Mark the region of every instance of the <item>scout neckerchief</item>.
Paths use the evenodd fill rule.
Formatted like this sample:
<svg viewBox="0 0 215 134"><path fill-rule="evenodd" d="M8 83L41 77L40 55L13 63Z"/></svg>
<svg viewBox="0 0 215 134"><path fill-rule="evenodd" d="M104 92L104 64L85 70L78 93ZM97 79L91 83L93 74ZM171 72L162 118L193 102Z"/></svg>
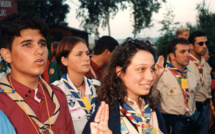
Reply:
<svg viewBox="0 0 215 134"><path fill-rule="evenodd" d="M60 105L53 91L47 83L42 79L41 80L43 85L48 91L48 92L56 107L54 112L52 116L48 120L43 123L40 122L38 118L34 112L29 106L23 98L17 93L15 92L14 94L12 90L13 90L11 86L10 87L10 83L7 78L7 74L6 74L2 76L0 86L8 96L22 108L30 118L31 119L38 125L39 129L39 133L43 133L43 132L47 131L51 134L53 134L53 132L49 127L49 123L53 126L60 112ZM8 93L10 90L12 93Z"/></svg>
<svg viewBox="0 0 215 134"><path fill-rule="evenodd" d="M64 74L61 78L65 84L69 89L69 90L71 93L79 103L83 110L85 110L88 120L90 118L93 112L94 107L95 103L94 101L95 101L94 95L93 88L90 82L88 81L90 80L87 80L88 86L90 87L91 95L91 96L88 101L88 98L87 96L81 97L80 96L78 93L78 92L75 91L74 88L71 87L69 83L66 75ZM89 101L90 100L90 103Z"/></svg>
<svg viewBox="0 0 215 134"><path fill-rule="evenodd" d="M188 71L186 65L185 67L185 71L183 72L176 68L169 62L167 62L167 66L170 71L175 75L178 81L179 85L180 85L184 95L185 103L186 108L190 111L190 109L188 103L190 100L189 89L188 85L187 72Z"/></svg>
<svg viewBox="0 0 215 134"><path fill-rule="evenodd" d="M199 71L200 75L200 79L201 85L202 87L204 85L203 76L203 72L204 64L200 65L200 63L197 59L193 57L194 56L190 54L190 60L194 62L194 63L197 67Z"/></svg>
<svg viewBox="0 0 215 134"><path fill-rule="evenodd" d="M146 126L143 126L150 123L151 113L151 109L145 100L144 113L144 118L141 113L137 113L134 109L125 102L121 105L120 103L119 105L120 111L126 115L124 116L127 116L130 121L135 124L137 128L139 133L142 133L142 129ZM141 122L141 126L140 124Z"/></svg>

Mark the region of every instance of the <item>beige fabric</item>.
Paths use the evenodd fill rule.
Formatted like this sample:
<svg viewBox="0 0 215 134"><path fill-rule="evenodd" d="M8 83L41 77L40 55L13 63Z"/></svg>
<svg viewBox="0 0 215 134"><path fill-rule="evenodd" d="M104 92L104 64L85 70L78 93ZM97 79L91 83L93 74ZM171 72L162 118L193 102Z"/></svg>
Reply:
<svg viewBox="0 0 215 134"><path fill-rule="evenodd" d="M188 111L190 110L186 108L185 103L184 95L180 85L179 84L175 76L168 68L165 68L165 70L163 74L159 80L157 85L156 88L160 93L161 97L161 106L160 108L162 113L170 114L183 115ZM194 74L191 73L189 69L188 71L187 74L188 80L188 84L190 93L190 100L188 104L190 109L192 113L193 114L195 110L195 96L197 88L197 82L196 82Z"/></svg>
<svg viewBox="0 0 215 134"><path fill-rule="evenodd" d="M201 86L200 78L200 74L198 69L194 62L190 61L188 67L189 70L195 75L195 79L196 79L199 86L200 87L196 94L196 98L194 99L197 101L202 102L209 98L212 98L211 93L211 77L210 73L211 73L210 67L207 62L206 64L204 57L203 59L203 57L201 57L200 65L204 64L203 73L203 78L204 84L205 85ZM193 57L195 58L194 55Z"/></svg>
<svg viewBox="0 0 215 134"><path fill-rule="evenodd" d="M47 122L41 123L38 119L34 118L33 117L37 117L34 112L28 105L29 104L25 103L26 102L21 100L24 100L18 93L9 93L11 94L7 94L11 99L16 100L17 104L22 108L22 106L23 106L27 114L33 116L31 119L35 121L35 122L39 127L40 129L39 130L41 134L43 131L49 131L50 134L53 134L53 131L47 128L49 125L49 120L45 121ZM59 114L60 110L60 106L58 101L52 90L48 84L42 79L41 79L43 84L46 88L48 91L50 96L53 96L53 101L56 107L54 112L53 116L50 117L51 124L54 124ZM7 74L3 75L3 76L0 81L8 85L10 85L10 84L7 78ZM12 90L13 89L9 87L4 85L1 85L1 89L2 88L7 91L10 90ZM21 102L21 104L20 102L19 104L18 97Z"/></svg>
<svg viewBox="0 0 215 134"><path fill-rule="evenodd" d="M124 113L120 112L120 119L123 120L124 124L125 122L126 127L128 130L128 132L126 133L133 134L139 134L138 132L129 121L123 114ZM151 126L155 127L157 131L156 133L159 134L163 134L160 130L158 124L158 122L156 112L152 111L154 112L151 112L151 118L150 122ZM142 111L144 110L144 106L145 104L143 100L142 103L141 111L140 111L139 107L138 106L135 101L134 101L129 98L127 98L127 101L126 101L128 105L132 107L134 110L140 114L142 113L140 112Z"/></svg>

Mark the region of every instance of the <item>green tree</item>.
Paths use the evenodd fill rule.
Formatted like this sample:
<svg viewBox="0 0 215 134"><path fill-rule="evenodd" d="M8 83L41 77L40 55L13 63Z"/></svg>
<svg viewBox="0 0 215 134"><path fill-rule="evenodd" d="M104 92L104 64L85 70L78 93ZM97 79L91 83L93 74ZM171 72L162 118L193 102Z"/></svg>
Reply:
<svg viewBox="0 0 215 134"><path fill-rule="evenodd" d="M159 30L162 31L163 35L160 37L159 38L156 42L157 50L157 55L163 55L166 59L167 55L167 47L170 41L176 37L175 32L177 28L177 27L179 24L179 22L174 22L174 17L175 17L173 13L173 9L172 11L171 9L166 11L168 12L164 14L164 17L165 19L159 22L162 24L162 28Z"/></svg>
<svg viewBox="0 0 215 134"><path fill-rule="evenodd" d="M153 13L155 12L157 13L160 8L160 4L162 4L156 0L128 0L129 3L132 3L132 12L134 24L133 25L133 30L134 38L135 38L137 34L141 32L142 29L151 27L152 25L153 27L151 19ZM162 0L162 2L165 2L165 0Z"/></svg>
<svg viewBox="0 0 215 134"><path fill-rule="evenodd" d="M66 15L69 11L69 6L63 2L67 1L65 0L33 0L29 1L25 0L17 0L17 5L18 11L19 13L26 12L32 14L33 14L40 17L45 20L49 27L55 24L67 25L67 22L65 22L66 16Z"/></svg>
<svg viewBox="0 0 215 134"><path fill-rule="evenodd" d="M127 8L123 2L126 0L79 0L80 4L81 3L79 8L77 11L77 16L75 17L82 19L81 24L86 31L92 32L95 28L100 26L103 28L108 27L108 34L111 35L110 24L110 19L114 17L116 15L120 8L123 9Z"/></svg>

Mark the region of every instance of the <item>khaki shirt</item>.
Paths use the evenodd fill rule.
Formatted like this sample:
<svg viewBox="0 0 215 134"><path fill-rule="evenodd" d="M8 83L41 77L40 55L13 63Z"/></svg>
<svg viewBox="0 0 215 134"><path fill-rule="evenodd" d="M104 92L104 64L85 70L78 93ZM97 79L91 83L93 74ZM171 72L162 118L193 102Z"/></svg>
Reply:
<svg viewBox="0 0 215 134"><path fill-rule="evenodd" d="M200 87L196 94L196 96L195 100L201 102L205 101L207 99L212 98L211 93L211 77L210 73L211 73L210 67L207 62L206 64L204 57L203 59L203 57L201 57L200 65L204 64L203 73L203 79L204 83L202 87L200 80L200 75L199 70L193 61L190 61L188 66L187 66L190 71L191 69L191 71L195 76L195 80L196 78L199 87Z"/></svg>
<svg viewBox="0 0 215 134"><path fill-rule="evenodd" d="M189 111L189 109L186 108L185 103L184 95L180 85L175 75L167 68L165 68L165 70L163 74L159 80L157 85L156 88L160 93L161 97L161 106L160 108L162 113L168 114L183 115L187 112ZM196 108L195 107L195 96L197 88L197 82L196 82L194 74L192 74L188 69L187 75L188 79L188 83L190 94L189 92L190 97L190 101L188 103L191 113L193 114Z"/></svg>

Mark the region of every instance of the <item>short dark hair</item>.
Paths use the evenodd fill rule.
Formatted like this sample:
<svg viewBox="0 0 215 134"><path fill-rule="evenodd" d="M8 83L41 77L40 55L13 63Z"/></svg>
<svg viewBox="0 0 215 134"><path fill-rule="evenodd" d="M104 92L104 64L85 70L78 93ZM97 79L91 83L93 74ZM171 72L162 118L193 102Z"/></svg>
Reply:
<svg viewBox="0 0 215 134"><path fill-rule="evenodd" d="M189 41L183 38L176 38L172 40L171 40L168 46L168 54L173 53L175 54L176 46L178 44L182 44L189 45Z"/></svg>
<svg viewBox="0 0 215 134"><path fill-rule="evenodd" d="M107 48L111 53L115 48L115 47L119 45L119 44L113 37L109 36L102 36L98 41L95 46L93 50L93 54L98 55L99 55L105 51Z"/></svg>
<svg viewBox="0 0 215 134"><path fill-rule="evenodd" d="M188 40L189 40L190 43L194 45L195 41L196 36L197 37L206 36L206 33L205 33L201 31L195 31L191 33Z"/></svg>
<svg viewBox="0 0 215 134"><path fill-rule="evenodd" d="M75 46L77 43L82 42L85 44L87 43L82 39L78 37L75 37L69 36L64 38L59 42L57 49L56 58L56 59L60 69L63 74L66 74L67 72L68 71L66 65L65 67L61 61L61 57L68 57L68 56L71 51Z"/></svg>
<svg viewBox="0 0 215 134"><path fill-rule="evenodd" d="M16 37L20 36L20 32L25 29L36 29L40 30L40 32L45 38L46 36L48 31L48 27L44 21L41 18L27 14L13 14L3 19L0 23L0 48L7 48L10 50L12 50L12 43L14 39L14 37Z"/></svg>

